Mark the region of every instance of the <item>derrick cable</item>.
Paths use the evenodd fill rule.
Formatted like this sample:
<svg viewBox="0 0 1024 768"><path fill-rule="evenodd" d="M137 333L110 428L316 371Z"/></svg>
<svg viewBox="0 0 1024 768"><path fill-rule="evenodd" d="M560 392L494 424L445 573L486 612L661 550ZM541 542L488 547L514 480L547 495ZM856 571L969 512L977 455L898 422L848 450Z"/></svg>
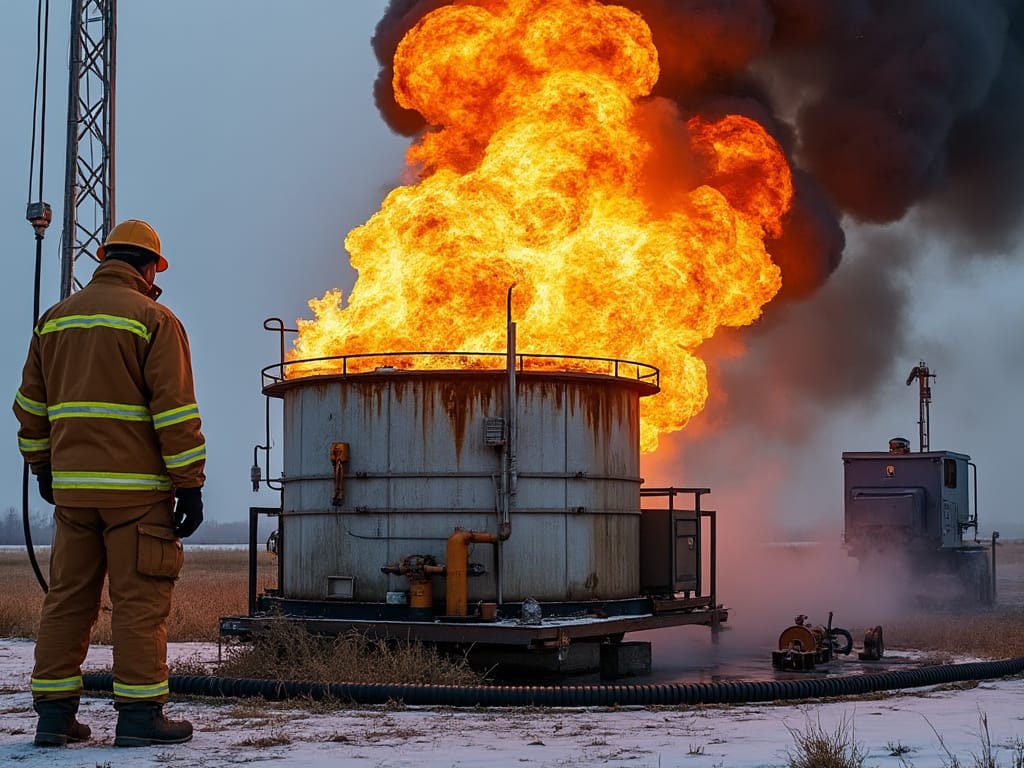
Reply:
<svg viewBox="0 0 1024 768"><path fill-rule="evenodd" d="M40 75L40 62L42 47L41 43L43 4L42 0L37 1L36 49L32 118L30 152L30 166L29 171L27 204L32 202L32 192L34 177L34 167L36 151L36 134L38 123L38 110ZM40 182L41 184L42 173L40 173Z"/></svg>
<svg viewBox="0 0 1024 768"><path fill-rule="evenodd" d="M36 251L35 255L32 326L34 331L40 312L42 242L45 230L49 222L49 213L43 226L38 225L31 214L33 205L32 195L37 151L37 129L39 138L38 149L39 166L38 175L38 204L44 207L43 194L45 166L45 135L48 70L48 38L49 0L37 0L36 47L28 187L27 209L29 213L29 220L35 229ZM27 553L34 573L44 593L48 592L48 585L36 558L32 542L29 508L29 491L30 471L28 462L23 460L22 494L23 526Z"/></svg>

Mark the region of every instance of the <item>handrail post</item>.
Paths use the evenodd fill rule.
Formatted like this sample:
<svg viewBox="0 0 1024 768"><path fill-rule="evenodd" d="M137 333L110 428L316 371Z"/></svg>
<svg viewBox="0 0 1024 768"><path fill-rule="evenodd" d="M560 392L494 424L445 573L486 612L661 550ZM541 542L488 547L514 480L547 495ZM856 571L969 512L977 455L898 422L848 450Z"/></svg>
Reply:
<svg viewBox="0 0 1024 768"><path fill-rule="evenodd" d="M248 579L248 614L251 618L255 613L257 582L257 562L256 553L259 507L249 507L249 548Z"/></svg>
<svg viewBox="0 0 1024 768"><path fill-rule="evenodd" d="M997 578L996 563L997 559L996 554L997 544L1000 534L998 531L993 531L991 537L991 604L995 606L997 595Z"/></svg>
<svg viewBox="0 0 1024 768"><path fill-rule="evenodd" d="M258 519L261 514L278 518L278 539L279 545L276 550L278 566L278 589L280 589L282 572L281 568L282 560L282 548L280 543L283 539L280 524L283 507L249 507L249 555L248 594L249 616L255 616L257 604L257 574L258 560L257 553Z"/></svg>

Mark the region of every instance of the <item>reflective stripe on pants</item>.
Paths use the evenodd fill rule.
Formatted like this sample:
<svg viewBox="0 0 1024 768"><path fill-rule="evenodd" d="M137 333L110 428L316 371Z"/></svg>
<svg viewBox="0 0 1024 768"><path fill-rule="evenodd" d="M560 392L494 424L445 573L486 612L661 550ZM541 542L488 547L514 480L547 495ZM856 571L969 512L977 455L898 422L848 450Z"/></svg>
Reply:
<svg viewBox="0 0 1024 768"><path fill-rule="evenodd" d="M79 678L88 647L91 630L99 613L104 577L109 574L115 688L120 685L133 693L117 699L163 701L167 699L166 633L165 624L170 608L174 579L145 576L138 572L140 526L169 532L172 524L171 499L153 505L111 509L55 507L56 530L51 552L50 588L44 600L35 653L32 692L35 699L67 698L71 689L62 689L59 682Z"/></svg>
<svg viewBox="0 0 1024 768"><path fill-rule="evenodd" d="M34 694L59 693L64 697L72 695L78 696L83 689L83 679L81 675L72 676L72 677L57 679L44 679L32 677L31 682L31 689Z"/></svg>

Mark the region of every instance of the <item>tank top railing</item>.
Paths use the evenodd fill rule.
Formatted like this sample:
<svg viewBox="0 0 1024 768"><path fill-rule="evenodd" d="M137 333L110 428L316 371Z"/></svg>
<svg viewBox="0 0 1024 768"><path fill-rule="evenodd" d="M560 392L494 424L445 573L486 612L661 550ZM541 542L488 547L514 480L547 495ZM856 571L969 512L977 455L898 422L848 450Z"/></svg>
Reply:
<svg viewBox="0 0 1024 768"><path fill-rule="evenodd" d="M288 381L325 376L377 374L396 372L479 372L505 370L507 355L502 352L423 351L365 353L280 361L261 370L263 389ZM640 382L658 388L660 384L660 370L652 365L624 359L571 355L556 355L516 353L516 372L541 372L601 375Z"/></svg>

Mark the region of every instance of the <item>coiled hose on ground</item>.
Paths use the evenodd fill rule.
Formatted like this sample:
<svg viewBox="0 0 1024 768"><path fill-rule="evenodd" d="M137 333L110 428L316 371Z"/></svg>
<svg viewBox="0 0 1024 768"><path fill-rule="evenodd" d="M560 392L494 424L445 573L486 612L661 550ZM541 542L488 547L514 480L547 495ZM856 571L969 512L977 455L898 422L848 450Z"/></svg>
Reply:
<svg viewBox="0 0 1024 768"><path fill-rule="evenodd" d="M952 664L870 674L793 680L683 684L528 686L464 686L318 683L227 678L212 676L170 676L170 690L176 694L226 697L260 697L273 701L302 697L318 700L329 699L357 704L378 704L401 700L404 704L459 707L496 706L639 706L759 702L866 694L872 692L1004 677L1024 672L1024 657L1005 660ZM84 674L84 686L87 691L112 691L113 675L109 673Z"/></svg>

